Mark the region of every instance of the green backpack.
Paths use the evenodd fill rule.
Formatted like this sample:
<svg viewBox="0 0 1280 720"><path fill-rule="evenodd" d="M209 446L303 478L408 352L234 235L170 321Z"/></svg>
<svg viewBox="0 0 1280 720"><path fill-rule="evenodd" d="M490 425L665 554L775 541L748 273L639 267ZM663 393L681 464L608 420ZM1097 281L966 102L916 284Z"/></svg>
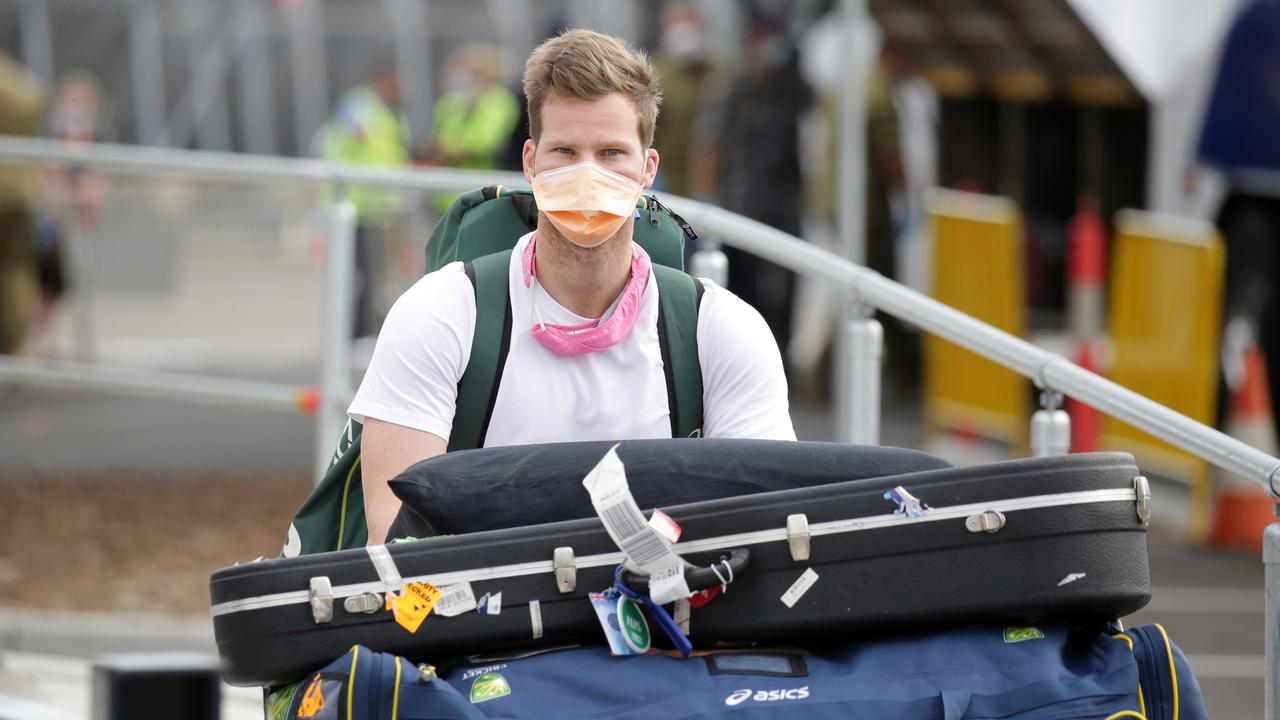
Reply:
<svg viewBox="0 0 1280 720"><path fill-rule="evenodd" d="M510 254L517 240L536 227L538 212L531 193L490 186L461 195L436 225L426 245L427 273L461 260L475 291L477 313L471 353L458 387L457 406L447 451L482 447L508 350L511 327L508 277ZM684 220L651 197L642 197L637 204L634 239L649 254L659 294L658 334L665 373L673 437L700 436L703 422L702 379L697 347L697 319L703 285L683 271L684 244L698 237ZM291 556L365 546L367 539L360 468L361 424L349 419L326 473L292 518L283 554Z"/></svg>

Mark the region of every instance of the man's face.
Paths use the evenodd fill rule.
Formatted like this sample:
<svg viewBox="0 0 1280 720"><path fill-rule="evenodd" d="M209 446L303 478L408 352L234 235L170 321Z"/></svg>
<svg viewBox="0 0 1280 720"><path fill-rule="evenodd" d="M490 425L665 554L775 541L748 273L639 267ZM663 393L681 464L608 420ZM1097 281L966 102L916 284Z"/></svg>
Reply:
<svg viewBox="0 0 1280 720"><path fill-rule="evenodd" d="M620 175L630 178L646 188L651 186L657 171L659 159L657 151L643 146L638 131L638 112L630 99L621 93L613 93L591 101L551 94L547 97L541 109L541 136L536 144L532 139L526 141L523 153L523 166L527 180L544 171L589 161Z"/></svg>

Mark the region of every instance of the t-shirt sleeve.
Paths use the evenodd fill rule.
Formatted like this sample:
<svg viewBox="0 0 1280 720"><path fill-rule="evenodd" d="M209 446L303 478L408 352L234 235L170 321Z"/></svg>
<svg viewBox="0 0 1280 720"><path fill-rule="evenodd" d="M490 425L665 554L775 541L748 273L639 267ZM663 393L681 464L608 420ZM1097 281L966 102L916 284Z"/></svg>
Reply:
<svg viewBox="0 0 1280 720"><path fill-rule="evenodd" d="M460 263L454 263L424 277L402 295L392 307L379 334L369 366L348 412L350 417L362 423L369 417L431 433L445 440L449 438L455 411L458 384L470 354L475 322L474 291Z"/></svg>
<svg viewBox="0 0 1280 720"><path fill-rule="evenodd" d="M698 343L704 390L704 436L711 437L794 440L796 436L789 413L788 391L781 357L772 333L759 312L736 296L706 279L701 279L706 289L699 312Z"/></svg>

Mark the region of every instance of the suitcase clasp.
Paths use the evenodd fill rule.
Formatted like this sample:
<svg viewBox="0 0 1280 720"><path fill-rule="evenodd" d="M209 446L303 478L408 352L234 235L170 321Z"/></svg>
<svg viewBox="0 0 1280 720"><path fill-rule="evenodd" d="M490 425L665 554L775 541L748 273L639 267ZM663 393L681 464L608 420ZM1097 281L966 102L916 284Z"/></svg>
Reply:
<svg viewBox="0 0 1280 720"><path fill-rule="evenodd" d="M333 616L333 599L331 583L327 576L311 577L309 596L314 622L318 624L331 622Z"/></svg>
<svg viewBox="0 0 1280 720"><path fill-rule="evenodd" d="M996 533L1006 525L1006 518L1004 514L998 511L993 511L989 510L979 514L968 517L965 522L965 526L970 532L977 533L983 532L990 533Z"/></svg>
<svg viewBox="0 0 1280 720"><path fill-rule="evenodd" d="M787 517L787 538L792 560L796 562L804 562L809 560L811 548L809 523L805 514L792 514Z"/></svg>
<svg viewBox="0 0 1280 720"><path fill-rule="evenodd" d="M386 606L384 598L375 593L362 593L362 594L351 596L345 599L343 605L346 612L354 614L371 614Z"/></svg>
<svg viewBox="0 0 1280 720"><path fill-rule="evenodd" d="M1151 509L1151 494L1150 485L1148 479L1143 476L1136 476L1133 481L1135 490L1137 516L1142 524L1146 525L1149 521Z"/></svg>
<svg viewBox="0 0 1280 720"><path fill-rule="evenodd" d="M572 547L556 547L553 552L553 569L558 591L563 594L573 592L576 588L576 561Z"/></svg>

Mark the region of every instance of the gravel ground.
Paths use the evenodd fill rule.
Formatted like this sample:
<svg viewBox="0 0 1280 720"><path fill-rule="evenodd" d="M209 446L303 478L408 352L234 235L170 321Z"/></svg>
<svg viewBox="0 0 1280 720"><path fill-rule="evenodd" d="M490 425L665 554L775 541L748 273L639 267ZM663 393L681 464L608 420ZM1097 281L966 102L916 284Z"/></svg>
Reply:
<svg viewBox="0 0 1280 720"><path fill-rule="evenodd" d="M224 476L150 477L59 477L5 473L0 483L0 606L48 609L203 614L208 611L208 577L217 568L278 553L291 515L311 488L307 477L228 477Z"/></svg>

